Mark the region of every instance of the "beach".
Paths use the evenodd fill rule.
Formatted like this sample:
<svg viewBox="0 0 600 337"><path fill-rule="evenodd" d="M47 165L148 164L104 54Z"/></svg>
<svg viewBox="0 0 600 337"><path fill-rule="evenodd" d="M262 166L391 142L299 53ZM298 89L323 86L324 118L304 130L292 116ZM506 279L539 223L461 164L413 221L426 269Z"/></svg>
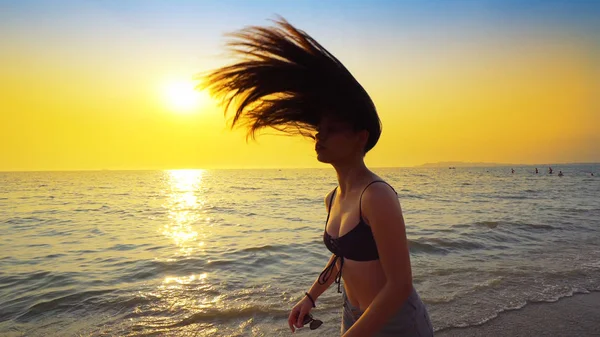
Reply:
<svg viewBox="0 0 600 337"><path fill-rule="evenodd" d="M571 297L566 297L551 303L531 303L520 309L501 313L495 318L477 326L471 326L464 328L451 328L436 332L435 337L479 337L488 336L503 337L558 336L567 337L600 336L600 291L587 294L576 294Z"/></svg>

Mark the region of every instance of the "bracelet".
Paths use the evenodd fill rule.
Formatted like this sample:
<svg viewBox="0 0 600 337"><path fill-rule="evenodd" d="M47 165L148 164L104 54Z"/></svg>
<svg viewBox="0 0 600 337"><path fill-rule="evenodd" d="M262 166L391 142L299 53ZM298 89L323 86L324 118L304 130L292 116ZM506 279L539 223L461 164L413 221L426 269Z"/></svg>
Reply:
<svg viewBox="0 0 600 337"><path fill-rule="evenodd" d="M307 292L305 292L305 295L309 298L312 303L313 307L316 307L316 305L314 300L311 295Z"/></svg>

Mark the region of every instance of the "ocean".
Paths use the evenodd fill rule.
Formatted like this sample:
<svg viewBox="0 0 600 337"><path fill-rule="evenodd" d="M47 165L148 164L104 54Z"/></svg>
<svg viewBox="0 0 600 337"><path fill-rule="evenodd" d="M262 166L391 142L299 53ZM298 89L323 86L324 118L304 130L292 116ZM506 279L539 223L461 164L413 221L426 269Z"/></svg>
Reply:
<svg viewBox="0 0 600 337"><path fill-rule="evenodd" d="M319 275L330 255L322 242L326 213L322 198L337 185L333 169L274 169L268 170L83 171L77 172L0 172L0 336L290 336L287 318L290 310ZM385 168L373 170L395 187L402 205L410 244L414 283L430 313L435 330L481 324L508 310L517 310L533 302L551 302L572 294L600 291L600 164L584 165L555 165L551 176L543 166L536 176L534 166L502 167L450 168ZM317 330L301 329L295 334L311 336L339 336L342 299L333 286L320 297L312 314L325 323Z"/></svg>

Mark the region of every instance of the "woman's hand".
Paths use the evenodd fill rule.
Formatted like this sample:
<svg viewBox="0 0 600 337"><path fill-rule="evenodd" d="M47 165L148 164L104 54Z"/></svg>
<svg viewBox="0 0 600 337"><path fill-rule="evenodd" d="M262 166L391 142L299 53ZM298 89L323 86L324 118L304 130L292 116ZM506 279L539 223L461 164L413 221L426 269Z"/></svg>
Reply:
<svg viewBox="0 0 600 337"><path fill-rule="evenodd" d="M292 332L295 332L295 328L299 328L303 327L303 322L304 318L311 310L313 308L311 300L306 296L296 304L292 309L288 318L288 323L290 328Z"/></svg>

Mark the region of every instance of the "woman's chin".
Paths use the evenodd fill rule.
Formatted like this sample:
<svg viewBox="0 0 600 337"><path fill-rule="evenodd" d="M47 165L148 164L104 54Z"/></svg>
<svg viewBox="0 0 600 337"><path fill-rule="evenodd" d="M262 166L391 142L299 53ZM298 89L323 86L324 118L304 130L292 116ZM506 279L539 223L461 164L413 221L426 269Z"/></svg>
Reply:
<svg viewBox="0 0 600 337"><path fill-rule="evenodd" d="M317 153L317 160L322 163L330 164L331 163L329 159L328 161L328 158L321 153Z"/></svg>

